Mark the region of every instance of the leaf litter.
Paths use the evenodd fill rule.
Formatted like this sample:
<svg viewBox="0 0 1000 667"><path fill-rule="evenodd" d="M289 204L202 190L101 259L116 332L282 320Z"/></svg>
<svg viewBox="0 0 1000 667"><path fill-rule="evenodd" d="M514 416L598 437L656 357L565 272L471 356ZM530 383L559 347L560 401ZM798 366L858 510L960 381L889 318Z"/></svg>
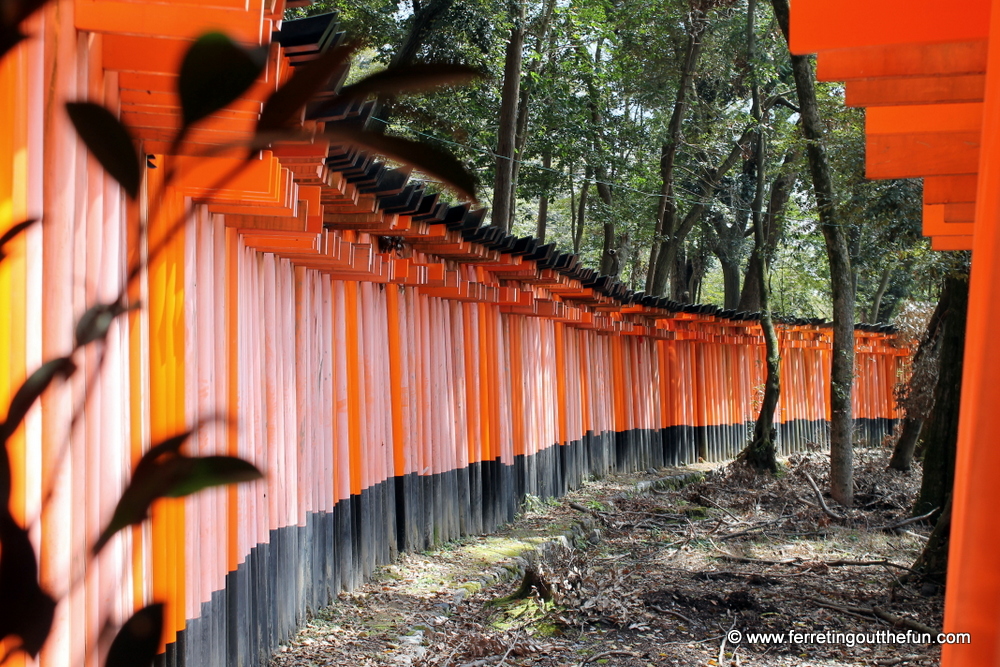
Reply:
<svg viewBox="0 0 1000 667"><path fill-rule="evenodd" d="M829 459L818 452L798 453L784 459L778 476L758 476L737 464L715 467L705 464L596 479L559 499L529 498L517 519L493 535L466 538L426 552L401 555L396 562L378 569L371 581L322 610L272 657L271 667L308 667L325 665L443 667L546 667L698 665L762 666L938 665L939 646L920 643L825 643L799 638L799 642L754 644L730 641L729 632L873 634L942 627L943 591L898 581L919 553L930 529L919 521L893 528L907 518L921 481L919 467L907 473L886 469L889 452L881 448L856 451L856 508L835 508L842 519L833 519L816 501L808 476L824 489ZM483 586L483 572L516 564L532 573ZM691 478L693 469L704 471L692 484L661 491L651 480ZM564 532L572 539L551 542L555 534ZM585 527L569 534L569 527L582 520Z"/></svg>

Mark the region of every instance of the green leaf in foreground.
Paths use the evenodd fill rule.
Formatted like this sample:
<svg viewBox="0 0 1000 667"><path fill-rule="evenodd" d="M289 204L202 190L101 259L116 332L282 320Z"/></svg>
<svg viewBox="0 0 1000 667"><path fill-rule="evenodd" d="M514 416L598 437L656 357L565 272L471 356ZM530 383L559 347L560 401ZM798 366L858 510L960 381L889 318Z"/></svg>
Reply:
<svg viewBox="0 0 1000 667"><path fill-rule="evenodd" d="M87 147L102 166L123 188L132 200L137 197L141 180L140 160L128 128L109 111L100 105L88 102L68 102L66 108L69 116L78 134Z"/></svg>
<svg viewBox="0 0 1000 667"><path fill-rule="evenodd" d="M371 75L341 89L338 97L342 99L346 97L355 98L371 95L388 96L426 92L435 88L469 83L483 76L479 71L466 65L442 63L418 63L411 65L388 69Z"/></svg>
<svg viewBox="0 0 1000 667"><path fill-rule="evenodd" d="M27 378L12 398L7 410L6 420L0 427L0 444L6 441L19 425L31 407L56 377L68 377L76 371L76 366L70 357L61 357L45 363Z"/></svg>
<svg viewBox="0 0 1000 667"><path fill-rule="evenodd" d="M331 123L326 126L325 134L334 141L373 151L393 160L406 164L442 181L453 189L462 197L475 201L476 195L477 180L455 157L443 150L431 145L402 138L357 129L344 124Z"/></svg>
<svg viewBox="0 0 1000 667"><path fill-rule="evenodd" d="M162 603L154 603L136 612L121 628L110 646L105 667L147 667L151 665L157 654L162 635L164 619L164 611Z"/></svg>
<svg viewBox="0 0 1000 667"><path fill-rule="evenodd" d="M347 60L356 48L356 43L349 44L328 49L316 59L296 68L291 77L267 99L261 113L256 130L257 136L266 135L276 131L284 130L303 109L308 102L327 85L333 75Z"/></svg>
<svg viewBox="0 0 1000 667"><path fill-rule="evenodd" d="M0 238L0 262L7 256L4 250L4 247L21 233L39 220L37 219L29 219L15 224L8 229Z"/></svg>
<svg viewBox="0 0 1000 667"><path fill-rule="evenodd" d="M179 452L180 448L194 431L187 431L164 441L151 448L137 463L131 482L122 494L111 520L100 536L93 549L95 554L101 551L115 533L128 526L140 523L148 517L150 507L156 500L167 497L182 497L210 487L260 479L264 476L255 466L241 459L227 456L189 457Z"/></svg>
<svg viewBox="0 0 1000 667"><path fill-rule="evenodd" d="M37 559L27 532L16 523L7 508L0 509L0 601L0 641L10 636L15 636L21 639L20 648L33 657L37 656L50 633L56 605L55 600L40 588L38 581Z"/></svg>
<svg viewBox="0 0 1000 667"><path fill-rule="evenodd" d="M186 53L181 66L178 81L178 91L181 103L184 128L229 105L250 88L260 75L266 63L266 53L259 50L249 51L236 44L225 33L211 32L200 37Z"/></svg>

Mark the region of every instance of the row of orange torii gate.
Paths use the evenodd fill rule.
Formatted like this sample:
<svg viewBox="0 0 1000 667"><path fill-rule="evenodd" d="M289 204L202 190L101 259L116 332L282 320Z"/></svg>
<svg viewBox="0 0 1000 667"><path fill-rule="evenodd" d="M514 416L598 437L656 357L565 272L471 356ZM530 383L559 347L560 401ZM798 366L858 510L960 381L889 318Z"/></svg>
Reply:
<svg viewBox="0 0 1000 667"><path fill-rule="evenodd" d="M52 633L37 661L17 653L7 664L100 664L101 632L152 600L166 602L165 664L259 665L304 617L399 552L494 528L512 517L524 495L558 496L590 476L735 455L745 441L763 380L763 346L755 316L638 295L582 266L574 255L482 227L482 212L445 204L372 156L322 140L274 145L222 188L209 188L241 157L203 151L249 137L268 93L337 38L333 22L282 23L285 2L270 0L152 3L124 0L52 0L25 26L31 35L0 64L3 135L0 139L1 228L34 215L44 220L14 241L0 267L0 308L10 323L0 329L0 405L41 362L72 350L75 319L91 305L115 299L138 257L149 256L128 297L143 305L115 321L103 349L83 348L74 380L50 389L8 445L16 477L10 509L29 530L39 558L41 584L60 600ZM156 503L150 521L118 534L96 559L86 557L127 483L133 465L150 445L199 423L207 424L186 444L188 453L238 455L266 471L265 480ZM265 78L232 106L211 116L172 154L169 138L178 125L175 80L182 54L195 36L220 26L241 43L271 45ZM825 444L829 407L830 328L801 319L780 324L783 386L776 420L784 452ZM148 159L144 195L133 205L81 146L61 105L80 98L103 103L133 128ZM894 396L910 350L886 327L858 327L854 412L860 432L872 443L889 434L898 416ZM141 211L151 215L148 239L137 222ZM311 117L303 124L317 128L335 120ZM186 219L178 233L167 233L174 219ZM163 189L169 169L179 176Z"/></svg>

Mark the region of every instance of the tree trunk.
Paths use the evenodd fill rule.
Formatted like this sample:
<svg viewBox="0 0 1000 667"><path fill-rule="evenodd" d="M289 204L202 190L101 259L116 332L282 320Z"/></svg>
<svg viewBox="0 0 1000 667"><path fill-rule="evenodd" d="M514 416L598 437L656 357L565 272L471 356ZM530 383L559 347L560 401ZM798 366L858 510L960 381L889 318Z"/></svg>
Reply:
<svg viewBox="0 0 1000 667"><path fill-rule="evenodd" d="M520 169L525 147L527 143L530 102L534 88L534 83L543 60L542 57L549 32L550 22L556 0L547 0L543 13L535 27L537 28L535 50L539 57L531 60L528 67L527 75L520 89L518 105L514 152L514 158L512 168L511 187L512 196L516 196ZM515 212L513 205L510 210L508 221L508 230L513 226Z"/></svg>
<svg viewBox="0 0 1000 667"><path fill-rule="evenodd" d="M656 259L656 265L653 269L652 294L663 294L669 284L676 285L675 281L671 280L671 269L675 266L679 249L690 231L702 217L706 208L704 202L709 200L714 194L719 182L738 162L751 135L749 127L734 144L722 163L714 169L705 169L699 180L698 202L694 204L670 235L661 243ZM674 293L673 298L677 299L678 295Z"/></svg>
<svg viewBox="0 0 1000 667"><path fill-rule="evenodd" d="M941 347L939 362L940 370L934 392L934 407L924 426L921 439L924 452L923 476L920 493L914 508L914 516L936 509L942 509L951 495L954 476L961 390L968 295L968 276L950 276L946 279L942 299L948 303L942 318Z"/></svg>
<svg viewBox="0 0 1000 667"><path fill-rule="evenodd" d="M593 76L586 76L588 96L588 104L591 115L591 123L588 129L594 161L588 164L588 174L593 176L598 195L607 208L606 214L610 217L613 200L605 160L603 134L603 115L601 109L600 91L597 87ZM607 274L615 262L615 232L613 220L609 217L604 217L602 254L600 266L601 274ZM594 71L599 72L602 62L603 40L598 40L594 54ZM576 49L581 58L590 58L589 53L582 43Z"/></svg>
<svg viewBox="0 0 1000 667"><path fill-rule="evenodd" d="M922 579L940 585L945 583L947 571L952 508L952 499L950 494L931 534L920 555L911 567L920 575Z"/></svg>
<svg viewBox="0 0 1000 667"><path fill-rule="evenodd" d="M394 68L404 66L412 63L424 42L427 35L441 16L449 10L454 3L454 0L430 0L426 3L421 5L414 5L413 20L404 42L391 60L389 67ZM375 126L375 131L384 131L389 125L392 115L392 108L391 101L381 101L373 115L383 121Z"/></svg>
<svg viewBox="0 0 1000 667"><path fill-rule="evenodd" d="M797 179L797 173L789 169L790 164L797 158L795 147L786 152L783 162L782 173L772 182L768 205L764 220L764 227L766 232L765 255L769 264L773 262L778 242L782 235L784 214L792 190ZM760 310L759 275L761 268L758 251L755 245L748 262L739 302L736 308L741 311L755 312Z"/></svg>
<svg viewBox="0 0 1000 667"><path fill-rule="evenodd" d="M765 340L766 362L766 380L761 408L755 423L753 437L741 456L751 467L761 471L777 472L774 415L780 395L780 353L769 305L769 293L767 281L769 263L766 248L767 239L762 212L765 180L766 138L764 134L764 112L761 107L759 85L755 82L753 86L753 102L751 112L757 123L755 149L757 170L753 203L751 207L752 225L754 232L754 248L761 261L761 269L757 274L761 316L760 325ZM754 61L754 21L756 0L749 0L747 30L748 64ZM727 286L727 300L730 291ZM737 271L737 288L739 275Z"/></svg>
<svg viewBox="0 0 1000 667"><path fill-rule="evenodd" d="M833 342L831 375L830 488L832 497L847 508L853 505L853 425L852 402L854 366L854 313L855 297L848 242L836 210L832 178L823 142L823 129L816 100L813 69L808 57L790 55L799 103L801 128L807 144L807 152L823 237L825 242L830 271L833 302ZM775 15L787 39L789 12L788 0L772 0Z"/></svg>
<svg viewBox="0 0 1000 667"><path fill-rule="evenodd" d="M869 322L873 323L878 322L878 313L880 308L881 302L886 290L891 276L894 269L894 262L891 262L884 268L878 289L873 297L871 309L869 313Z"/></svg>
<svg viewBox="0 0 1000 667"><path fill-rule="evenodd" d="M547 220L548 200L548 195L547 190L540 195L536 227L536 236L542 245L545 240ZM543 167L547 169L551 168L551 151L545 150L542 161Z"/></svg>
<svg viewBox="0 0 1000 667"><path fill-rule="evenodd" d="M691 20L688 25L688 37L685 49L683 66L671 118L668 125L667 136L661 147L660 162L661 192L657 210L653 242L651 244L645 291L649 293L662 293L663 286L656 290L655 268L658 263L658 255L664 248L664 243L674 235L676 226L677 210L673 192L673 174L677 149L681 141L682 123L687 110L687 92L693 82L702 45L702 37L708 25L706 17L701 12L693 12Z"/></svg>
<svg viewBox="0 0 1000 667"><path fill-rule="evenodd" d="M512 11L514 21L506 51L499 123L498 142L496 153L496 169L491 220L493 225L509 232L514 199L512 189L515 146L524 31L524 5L519 1Z"/></svg>
<svg viewBox="0 0 1000 667"><path fill-rule="evenodd" d="M585 178L581 190L577 218L576 234L574 238L574 252L578 253L581 246L586 214L587 202L590 184L590 180L592 176L592 170L588 165L585 169Z"/></svg>
<svg viewBox="0 0 1000 667"><path fill-rule="evenodd" d="M911 470L915 447L919 438L923 423L922 419L906 417L903 422L899 437L895 445L888 467L896 470L907 471Z"/></svg>

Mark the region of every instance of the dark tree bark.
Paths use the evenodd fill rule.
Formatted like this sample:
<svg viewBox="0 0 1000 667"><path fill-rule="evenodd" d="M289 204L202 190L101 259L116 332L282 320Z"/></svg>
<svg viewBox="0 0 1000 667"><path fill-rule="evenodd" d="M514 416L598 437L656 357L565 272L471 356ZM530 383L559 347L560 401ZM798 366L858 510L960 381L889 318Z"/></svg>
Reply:
<svg viewBox="0 0 1000 667"><path fill-rule="evenodd" d="M894 262L890 262L883 270L879 286L872 300L872 305L869 314L869 322L878 322L879 313L881 302L889 283L892 274L895 267Z"/></svg>
<svg viewBox="0 0 1000 667"><path fill-rule="evenodd" d="M430 0L425 3L413 2L413 16L409 31L403 43L390 61L390 69L411 64L422 46L426 38L437 22L454 4L454 0ZM392 116L392 102L383 101L378 104L375 116L383 121L375 126L375 130L382 131L389 126Z"/></svg>
<svg viewBox="0 0 1000 667"><path fill-rule="evenodd" d="M797 173L790 169L790 165L797 157L797 149L793 147L784 155L782 173L772 182L767 210L763 218L765 234L765 249L763 254L769 263L773 261L778 243L781 237L785 210L797 178ZM761 304L759 287L760 283L759 279L761 268L760 254L755 245L748 262L739 301L736 307L739 311L755 312L760 310Z"/></svg>
<svg viewBox="0 0 1000 667"><path fill-rule="evenodd" d="M914 452L923 424L923 419L906 417L903 421L899 436L893 450L888 467L896 470L907 471L911 470Z"/></svg>
<svg viewBox="0 0 1000 667"><path fill-rule="evenodd" d="M544 243L546 232L548 204L548 194L546 189L539 198L538 212L536 226L536 236L540 243ZM543 154L542 161L543 168L551 168L551 151L547 151Z"/></svg>
<svg viewBox="0 0 1000 667"><path fill-rule="evenodd" d="M512 197L516 194L518 185L520 169L528 135L530 103L534 89L536 76L542 65L543 59L539 57L530 61L526 76L521 77L523 80L520 87L517 115L513 168L511 182ZM547 0L543 13L538 19L532 30L535 36L535 52L542 56L549 42L550 58L552 45L549 41L551 17L554 10L555 0ZM511 206L508 225L508 229L513 226L514 216L514 210Z"/></svg>
<svg viewBox="0 0 1000 667"><path fill-rule="evenodd" d="M394 68L412 63L416 55L423 44L426 37L438 19L454 4L454 0L431 0L414 8L413 21L405 41L393 57L389 67Z"/></svg>
<svg viewBox="0 0 1000 667"><path fill-rule="evenodd" d="M934 404L934 391L928 392L928 386L932 381L936 388L937 380L940 374L940 347L943 318L948 311L950 295L943 290L934 311L928 322L926 330L911 361L911 374L906 393L902 400L905 412L905 416L899 437L895 445L888 467L903 471L910 470L925 419L929 416ZM927 364L933 364L933 368Z"/></svg>
<svg viewBox="0 0 1000 667"><path fill-rule="evenodd" d="M924 580L941 585L945 583L947 571L952 507L952 499L949 495L945 505L923 550L911 567Z"/></svg>
<svg viewBox="0 0 1000 667"><path fill-rule="evenodd" d="M758 124L755 140L756 173L754 197L751 209L755 253L761 258L761 269L757 274L761 316L760 325L765 341L766 363L766 378L761 408L755 423L753 436L741 456L746 463L757 470L775 473L778 469L776 454L774 415L780 395L780 352L769 306L769 291L767 282L769 263L766 251L767 238L762 214L766 171L765 166L766 155L765 114L761 104L759 86L755 83L753 87L753 100L751 112ZM753 63L754 47L754 23L756 0L749 0L747 28L748 62Z"/></svg>
<svg viewBox="0 0 1000 667"><path fill-rule="evenodd" d="M608 274L615 263L616 244L614 221L609 217L613 201L613 197L606 165L603 126L604 117L602 112L601 93L596 84L593 76L586 76L587 101L591 116L591 122L588 129L594 160L587 165L588 175L593 178L598 195L607 209L603 229L602 255L600 268L601 274ZM600 70L602 59L603 45L600 39L596 46L593 60L595 72ZM589 59L590 55L585 47L581 44L576 47L578 56L582 59ZM582 226L577 230L582 234Z"/></svg>
<svg viewBox="0 0 1000 667"><path fill-rule="evenodd" d="M649 293L662 294L668 277L657 275L658 267L669 268L670 264L660 262L659 257L670 243L675 243L682 239L677 239L677 209L673 187L673 174L678 146L680 145L682 124L687 111L687 93L693 82L701 51L703 35L708 26L707 18L702 12L693 11L688 26L688 37L685 48L683 65L674 105L665 140L661 146L660 161L661 188L653 240L650 251L645 291Z"/></svg>
<svg viewBox="0 0 1000 667"><path fill-rule="evenodd" d="M585 167L585 178L581 189L578 208L576 231L574 238L574 252L578 253L581 246L584 227L586 219L586 215L588 195L590 187L590 181L592 177L592 169L589 165Z"/></svg>
<svg viewBox="0 0 1000 667"><path fill-rule="evenodd" d="M822 121L819 116L815 91L813 70L808 57L791 55L792 68L798 96L801 128L807 144L806 148L817 206L829 264L833 302L833 342L831 375L830 488L832 497L847 508L853 505L853 423L852 404L854 361L854 317L855 295L848 240L835 207L832 177L824 146ZM772 0L775 15L787 39L789 16L788 0Z"/></svg>
<svg viewBox="0 0 1000 667"><path fill-rule="evenodd" d="M743 246L744 232L740 225L726 226L725 217L720 213L714 211L710 217L710 222L715 231L716 237L712 250L719 262L723 273L724 299L724 309L735 309L738 303L740 291L741 274L739 264Z"/></svg>
<svg viewBox="0 0 1000 667"><path fill-rule="evenodd" d="M509 231L514 200L512 190L520 83L524 30L524 3L518 2L512 10L514 20L506 51L499 123L498 142L496 153L496 169L491 220L493 225Z"/></svg>
<svg viewBox="0 0 1000 667"><path fill-rule="evenodd" d="M924 426L921 439L924 452L923 476L920 493L914 508L914 516L928 512L936 508L941 509L951 496L954 477L956 448L958 428L968 297L968 276L949 276L945 282L942 298L947 304L942 316L941 347L939 362L940 370L934 392L934 407Z"/></svg>
<svg viewBox="0 0 1000 667"><path fill-rule="evenodd" d="M671 280L671 268L675 266L685 239L692 229L702 218L706 209L705 203L714 195L720 181L739 161L750 139L752 131L748 128L734 144L721 163L714 169L706 168L700 178L697 203L693 204L679 224L671 237L672 241L663 243L657 256L657 264L654 270L652 294L664 294L668 284L674 285L673 299L682 301L682 295L677 292L677 287L684 282Z"/></svg>

